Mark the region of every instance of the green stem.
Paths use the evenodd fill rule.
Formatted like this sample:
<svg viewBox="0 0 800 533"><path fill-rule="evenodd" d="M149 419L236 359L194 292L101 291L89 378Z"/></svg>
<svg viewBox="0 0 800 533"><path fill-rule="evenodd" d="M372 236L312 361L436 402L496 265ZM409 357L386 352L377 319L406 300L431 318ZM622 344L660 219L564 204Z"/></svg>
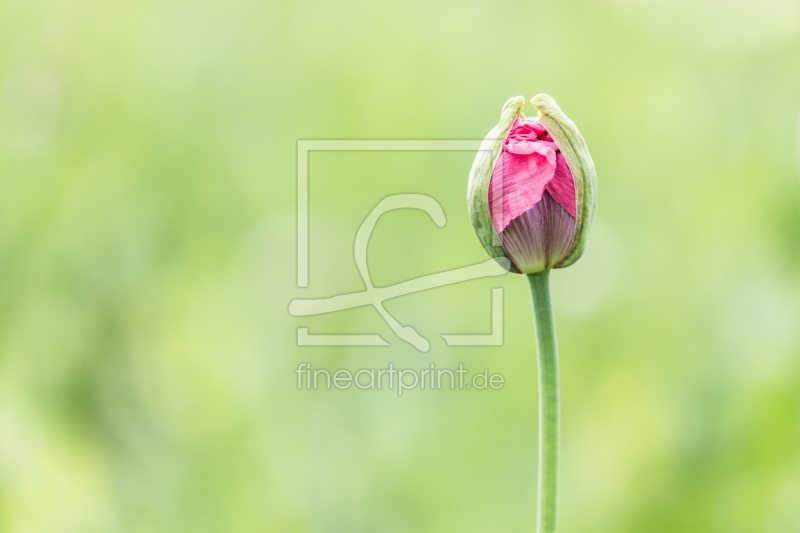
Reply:
<svg viewBox="0 0 800 533"><path fill-rule="evenodd" d="M539 384L539 467L538 490L538 514L537 533L555 533L557 528L557 502L560 426L558 357L556 335L549 280L549 270L540 273L528 275L533 302L538 354Z"/></svg>

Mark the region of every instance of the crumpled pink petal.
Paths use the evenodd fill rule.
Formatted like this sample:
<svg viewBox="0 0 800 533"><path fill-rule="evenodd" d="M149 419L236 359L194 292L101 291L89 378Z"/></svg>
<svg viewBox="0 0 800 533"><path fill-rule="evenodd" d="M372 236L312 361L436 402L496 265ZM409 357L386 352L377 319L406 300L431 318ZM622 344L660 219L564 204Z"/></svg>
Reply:
<svg viewBox="0 0 800 533"><path fill-rule="evenodd" d="M510 222L530 209L540 201L545 190L574 218L576 214L574 179L565 160L543 124L533 119L523 119L518 117L514 123L507 138L503 141L503 149L493 170L489 188L489 200L490 212L495 229L499 235Z"/></svg>
<svg viewBox="0 0 800 533"><path fill-rule="evenodd" d="M499 234L514 219L519 216L539 202L547 186L553 178L556 168L556 153L552 149L537 142L528 142L526 147L531 152L518 154L507 151L502 152L495 166L490 183L489 192L490 212L495 229Z"/></svg>
<svg viewBox="0 0 800 533"><path fill-rule="evenodd" d="M560 205L574 218L576 218L576 194L574 180L566 161L560 152L556 154L557 161L556 168L553 179L547 184L547 190Z"/></svg>

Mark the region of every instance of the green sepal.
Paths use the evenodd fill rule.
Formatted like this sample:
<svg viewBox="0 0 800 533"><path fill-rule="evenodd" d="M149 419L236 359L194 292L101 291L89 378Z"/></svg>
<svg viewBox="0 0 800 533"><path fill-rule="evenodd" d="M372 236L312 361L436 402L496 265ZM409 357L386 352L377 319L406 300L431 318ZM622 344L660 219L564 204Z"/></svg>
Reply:
<svg viewBox="0 0 800 533"><path fill-rule="evenodd" d="M569 266L579 259L585 248L596 203L597 179L595 167L585 142L573 121L566 116L551 97L545 94L540 94L532 98L531 102L539 112L537 119L544 125L559 148L567 163L574 179L576 196L576 223L574 244L569 255L555 267L562 268Z"/></svg>
<svg viewBox="0 0 800 533"><path fill-rule="evenodd" d="M508 100L503 107L499 124L491 130L482 142L470 172L468 184L468 206L470 218L477 237L489 255L496 259L505 258L506 254L492 223L488 200L489 185L494 167L502 151L502 142L508 135L512 125L521 112L524 105L524 99L521 95ZM515 266L511 262L511 271L518 272ZM497 261L504 265L507 261Z"/></svg>

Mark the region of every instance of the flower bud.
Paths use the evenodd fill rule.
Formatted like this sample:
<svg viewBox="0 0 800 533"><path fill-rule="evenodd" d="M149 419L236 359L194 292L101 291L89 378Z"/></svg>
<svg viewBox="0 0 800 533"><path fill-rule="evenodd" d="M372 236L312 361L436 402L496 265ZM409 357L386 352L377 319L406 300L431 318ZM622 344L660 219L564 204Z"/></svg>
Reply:
<svg viewBox="0 0 800 533"><path fill-rule="evenodd" d="M531 274L554 268L566 267L575 262L583 253L595 206L597 181L595 169L584 140L571 120L566 117L551 97L540 93L531 100L538 113L537 118L526 118L522 112L524 97L510 98L503 107L500 123L492 129L482 143L470 173L468 188L468 205L472 224L480 241L491 257L510 259L512 271Z"/></svg>

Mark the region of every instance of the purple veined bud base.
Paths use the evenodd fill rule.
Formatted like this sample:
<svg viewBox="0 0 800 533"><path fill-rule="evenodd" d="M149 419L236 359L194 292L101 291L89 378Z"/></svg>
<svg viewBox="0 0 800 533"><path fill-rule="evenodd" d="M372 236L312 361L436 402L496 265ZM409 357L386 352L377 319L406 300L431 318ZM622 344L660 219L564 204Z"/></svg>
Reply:
<svg viewBox="0 0 800 533"><path fill-rule="evenodd" d="M529 274L553 268L568 256L574 245L576 220L545 190L541 199L530 209L512 220L499 235L502 244L509 258L522 273Z"/></svg>

